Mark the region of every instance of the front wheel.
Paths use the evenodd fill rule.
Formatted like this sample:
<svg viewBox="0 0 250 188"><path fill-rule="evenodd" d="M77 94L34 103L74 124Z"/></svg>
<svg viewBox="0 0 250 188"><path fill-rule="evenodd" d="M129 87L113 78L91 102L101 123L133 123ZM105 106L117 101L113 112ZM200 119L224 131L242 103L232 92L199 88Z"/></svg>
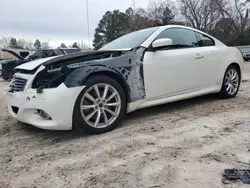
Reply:
<svg viewBox="0 0 250 188"><path fill-rule="evenodd" d="M126 98L123 90L119 83L115 80L107 76L93 76L87 80L84 84L86 86L80 94L77 99L74 109L74 124L77 129L85 132L97 134L107 132L112 130L116 127L119 122L123 117L125 113L126 103Z"/></svg>
<svg viewBox="0 0 250 188"><path fill-rule="evenodd" d="M238 92L240 85L240 73L237 67L233 65L232 65L228 67L225 74L222 86L220 93L219 93L221 97L226 98L232 98L236 96Z"/></svg>

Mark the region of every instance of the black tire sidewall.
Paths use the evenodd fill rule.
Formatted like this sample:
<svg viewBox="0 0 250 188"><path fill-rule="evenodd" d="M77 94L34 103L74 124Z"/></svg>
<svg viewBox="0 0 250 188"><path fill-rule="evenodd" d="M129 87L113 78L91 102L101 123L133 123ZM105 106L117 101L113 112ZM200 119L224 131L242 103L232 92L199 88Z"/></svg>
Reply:
<svg viewBox="0 0 250 188"><path fill-rule="evenodd" d="M239 90L241 82L240 79L241 81L241 76L239 71L237 67L233 65L230 65L227 69L224 76L223 81L222 87L220 92L220 96L223 98L234 98L237 94ZM237 71L239 78L239 84L236 92L234 93L236 94L231 95L227 92L225 82L226 84L226 76L229 70L230 70L233 69Z"/></svg>
<svg viewBox="0 0 250 188"><path fill-rule="evenodd" d="M74 125L79 131L88 133L93 134L98 134L107 132L112 130L117 127L118 123L122 120L126 112L126 97L123 89L117 81L112 78L108 76L96 75L97 76L92 76L82 83L87 86L82 90L77 99L75 103L73 115L73 121ZM92 127L86 123L82 117L80 110L80 105L82 97L89 88L94 85L99 83L104 83L108 84L112 86L116 89L120 96L121 100L121 107L120 112L117 118L112 124L107 127L103 128L96 128Z"/></svg>

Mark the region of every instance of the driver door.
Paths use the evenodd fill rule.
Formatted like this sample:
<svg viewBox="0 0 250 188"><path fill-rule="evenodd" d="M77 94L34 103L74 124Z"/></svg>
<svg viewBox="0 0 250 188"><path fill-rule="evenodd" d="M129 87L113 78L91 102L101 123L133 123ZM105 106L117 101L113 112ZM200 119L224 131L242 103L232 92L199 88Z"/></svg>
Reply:
<svg viewBox="0 0 250 188"><path fill-rule="evenodd" d="M145 53L143 66L144 68L144 77L146 93L146 99L153 99L169 97L175 95L182 94L196 90L203 87L202 83L200 82L199 77L200 73L202 73L202 66L201 66L204 57L201 50L198 46L198 42L195 33L191 30L180 28L171 28L162 32L156 39L169 38L173 40L173 45L169 47L162 48L157 50L149 50Z"/></svg>

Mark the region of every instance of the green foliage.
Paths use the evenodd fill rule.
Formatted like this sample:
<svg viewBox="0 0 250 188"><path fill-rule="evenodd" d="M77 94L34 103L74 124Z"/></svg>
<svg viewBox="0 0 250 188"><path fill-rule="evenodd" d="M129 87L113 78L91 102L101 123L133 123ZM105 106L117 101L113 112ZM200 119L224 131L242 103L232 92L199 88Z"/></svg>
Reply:
<svg viewBox="0 0 250 188"><path fill-rule="evenodd" d="M10 41L9 47L12 48L17 48L18 46L16 38L11 38Z"/></svg>
<svg viewBox="0 0 250 188"><path fill-rule="evenodd" d="M150 27L156 26L167 25L165 24L175 23L175 13L171 10L173 7L170 2L161 2L159 3L151 3L147 11L143 9L139 9L136 11L129 7L124 13L118 10L114 10L113 12L109 11L105 13L105 14L100 21L95 31L93 43L94 48L97 49L101 48L104 45L112 41L125 34L138 30Z"/></svg>
<svg viewBox="0 0 250 188"><path fill-rule="evenodd" d="M97 49L101 48L104 44L108 43L121 36L124 35L126 30L128 19L126 14L121 12L118 10L114 10L113 12L107 11L100 21L95 31L93 46Z"/></svg>
<svg viewBox="0 0 250 188"><path fill-rule="evenodd" d="M37 50L41 49L41 41L40 43L39 39L37 39L34 44L35 49Z"/></svg>
<svg viewBox="0 0 250 188"><path fill-rule="evenodd" d="M67 46L63 43L61 43L60 48L67 48Z"/></svg>
<svg viewBox="0 0 250 188"><path fill-rule="evenodd" d="M168 6L166 6L164 12L163 13L162 24L165 25L171 24L174 23L175 17L175 15Z"/></svg>
<svg viewBox="0 0 250 188"><path fill-rule="evenodd" d="M77 42L75 42L72 46L72 48L79 48L77 44Z"/></svg>
<svg viewBox="0 0 250 188"><path fill-rule="evenodd" d="M241 45L250 45L250 19L249 14L250 10L249 5L250 0L205 0L179 0L179 9L177 10L172 0L160 0L158 1L151 1L151 2L146 9L140 8L136 10L129 8L124 13L117 10L106 12L100 21L95 31L93 46L97 49L123 35L140 29L171 24L178 25L183 25L199 29L212 35L228 45L232 45L236 46ZM182 19L178 21L177 17ZM177 15L181 12L181 16Z"/></svg>

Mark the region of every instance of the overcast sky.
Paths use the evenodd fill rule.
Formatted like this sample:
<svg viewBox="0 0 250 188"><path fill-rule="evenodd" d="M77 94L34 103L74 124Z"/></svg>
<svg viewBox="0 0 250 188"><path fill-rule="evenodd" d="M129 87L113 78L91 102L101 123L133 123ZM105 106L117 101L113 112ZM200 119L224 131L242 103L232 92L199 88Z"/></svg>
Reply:
<svg viewBox="0 0 250 188"><path fill-rule="evenodd" d="M69 43L81 40L87 41L88 37L86 15L86 0L0 0L0 36L13 36L17 38L24 38L30 40L35 40L37 37L43 41L50 41L50 46L55 47L62 42ZM91 39L93 39L94 31L100 19L106 11L111 10L118 9L122 11L133 5L132 0L89 0L89 6L90 28ZM149 0L135 0L137 9L139 7L145 7L148 5Z"/></svg>

